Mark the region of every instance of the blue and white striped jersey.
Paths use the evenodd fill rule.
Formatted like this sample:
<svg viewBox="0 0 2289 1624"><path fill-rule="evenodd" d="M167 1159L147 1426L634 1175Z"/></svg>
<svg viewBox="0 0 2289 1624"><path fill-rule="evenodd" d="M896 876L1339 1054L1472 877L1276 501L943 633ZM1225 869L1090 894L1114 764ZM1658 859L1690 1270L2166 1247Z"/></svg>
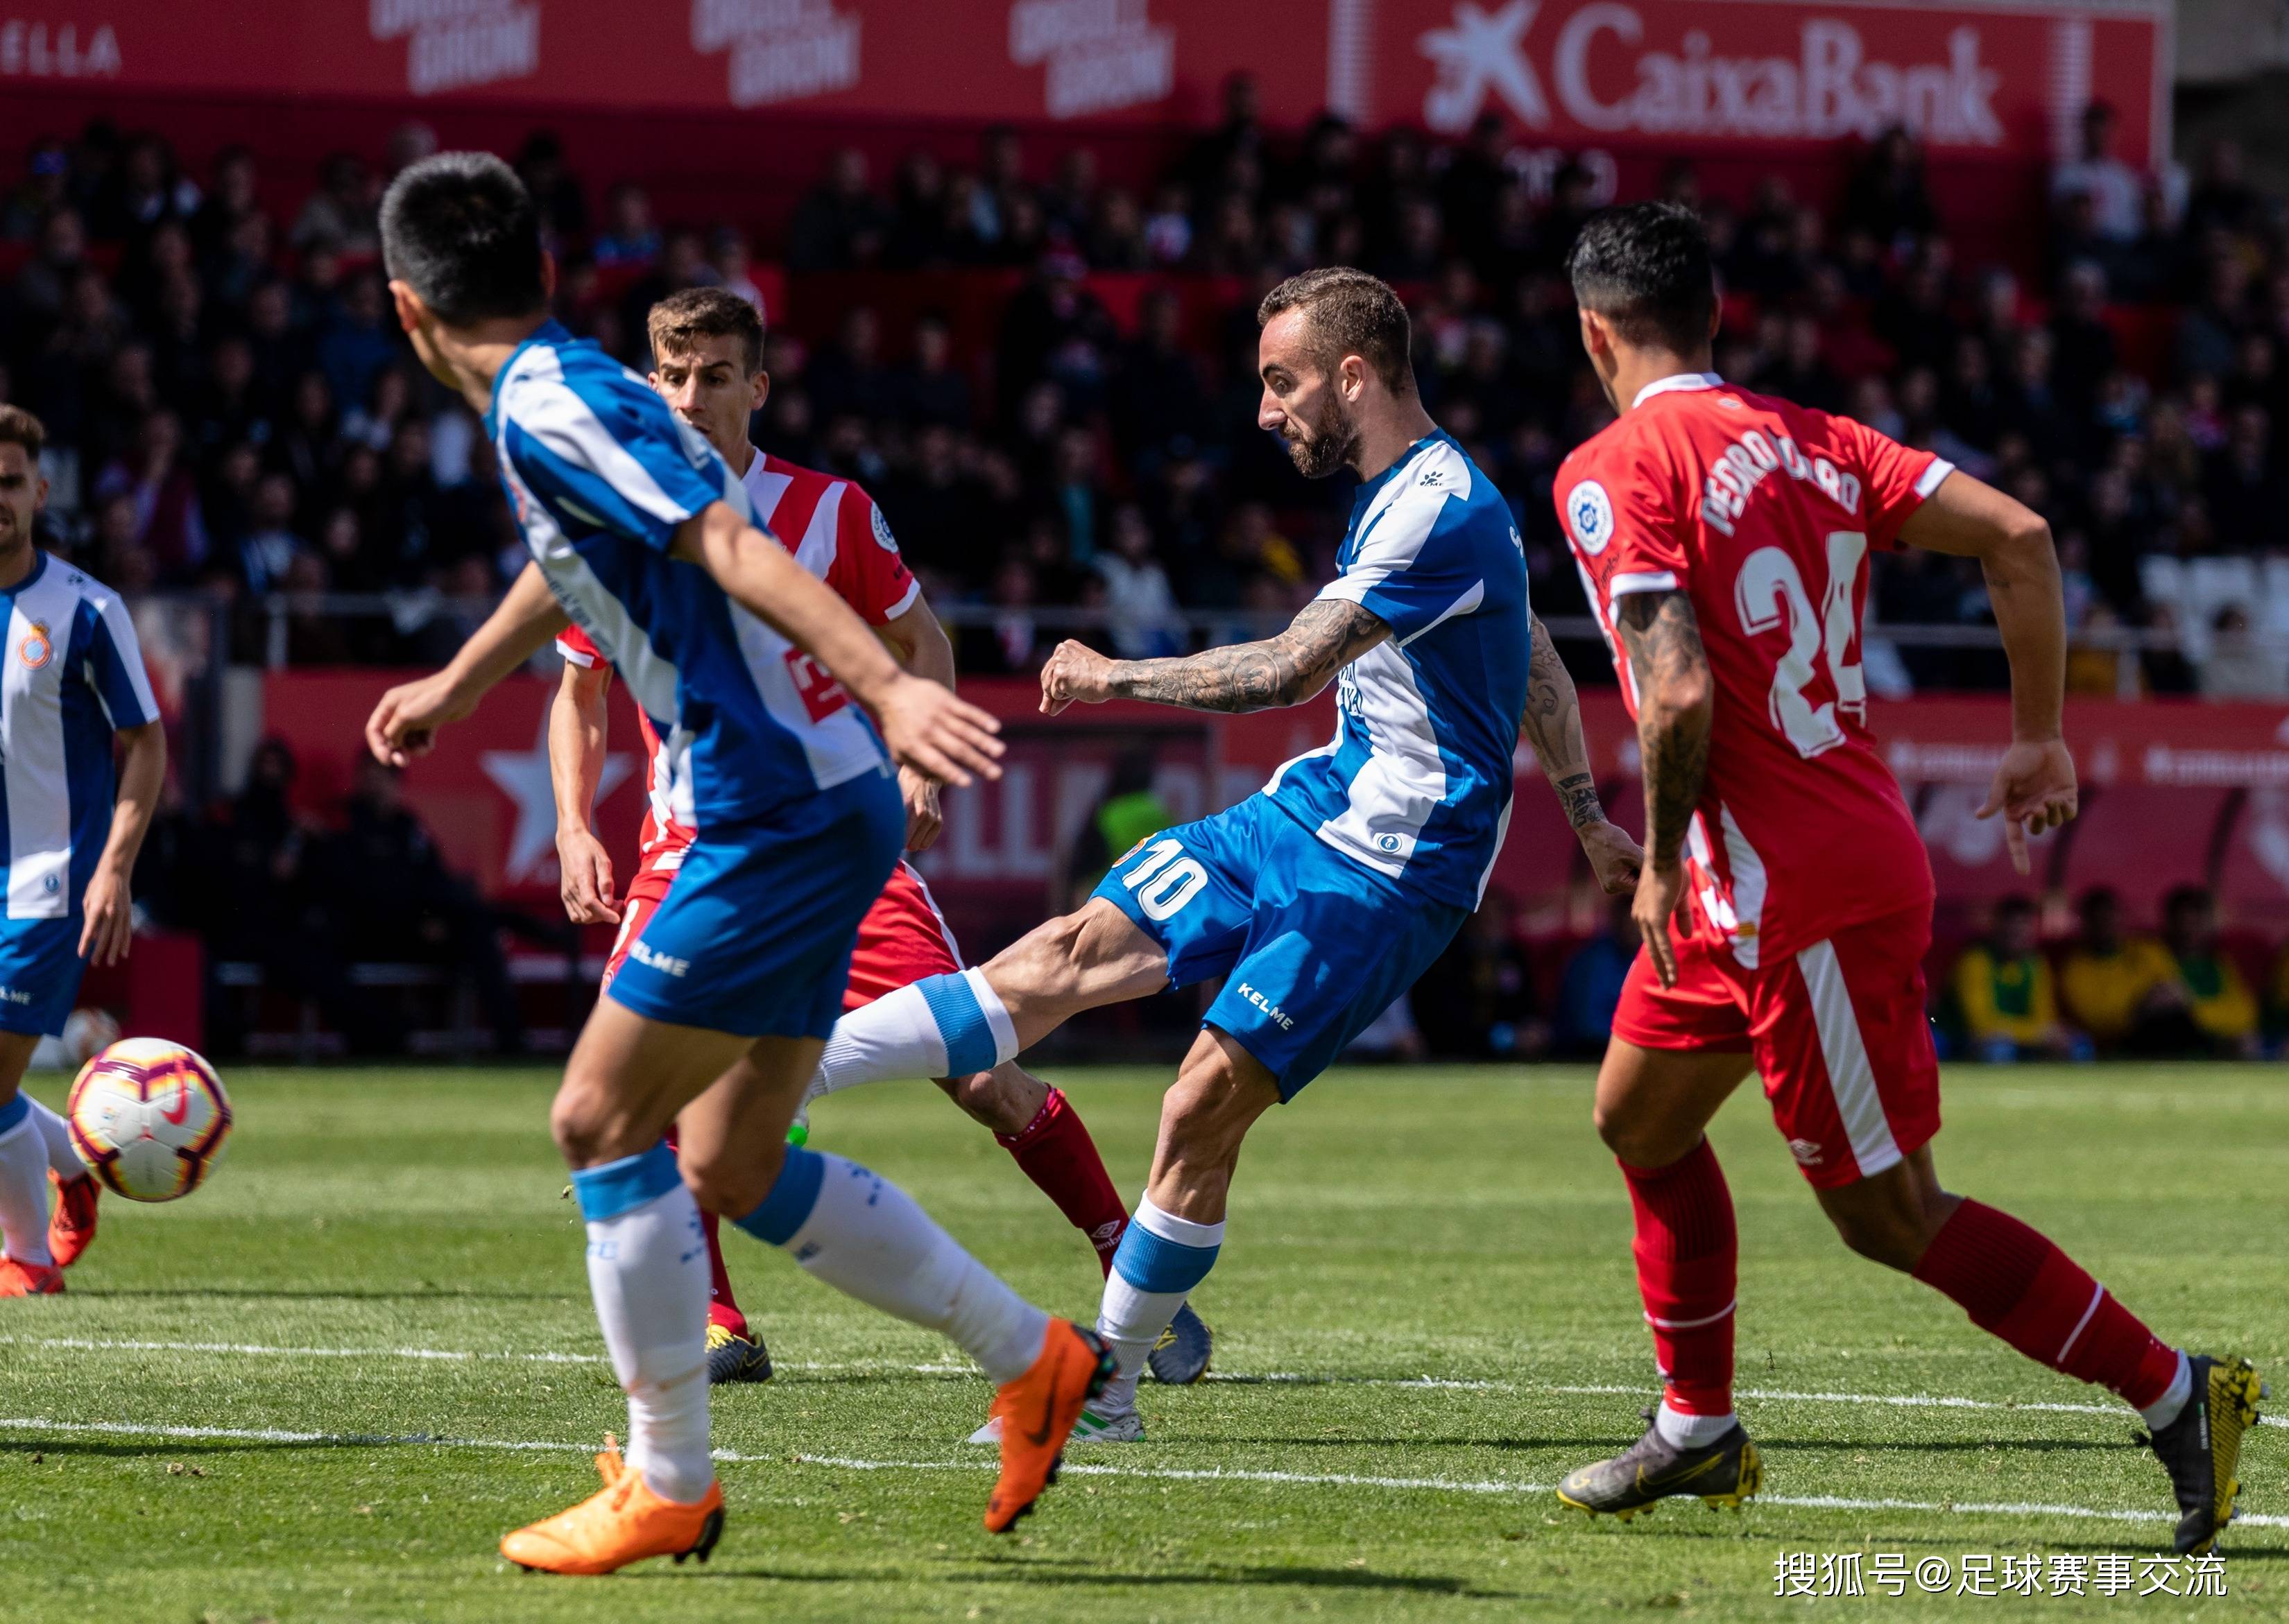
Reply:
<svg viewBox="0 0 2289 1624"><path fill-rule="evenodd" d="M1522 544L1503 495L1448 435L1434 430L1360 490L1338 557L1339 574L1319 596L1360 603L1390 625L1393 635L1344 667L1337 679L1338 729L1330 744L1282 765L1265 788L1275 803L1347 857L1442 902L1475 908L1509 822L1514 753L1531 656L1531 622Z"/></svg>
<svg viewBox="0 0 2289 1624"><path fill-rule="evenodd" d="M518 348L498 375L486 424L523 537L560 603L617 668L662 741L661 769L674 820L695 829L751 817L888 765L875 729L841 687L800 650L722 592L705 569L667 554L677 527L719 499L752 517L746 490L703 437L680 419L646 383L597 347L551 321Z"/></svg>
<svg viewBox="0 0 2289 1624"><path fill-rule="evenodd" d="M8 607L4 649L0 650L0 794L4 796L6 919L63 919L75 916L108 835L116 797L114 731L156 721L160 716L127 609L110 590L42 551L27 577L0 595Z"/></svg>

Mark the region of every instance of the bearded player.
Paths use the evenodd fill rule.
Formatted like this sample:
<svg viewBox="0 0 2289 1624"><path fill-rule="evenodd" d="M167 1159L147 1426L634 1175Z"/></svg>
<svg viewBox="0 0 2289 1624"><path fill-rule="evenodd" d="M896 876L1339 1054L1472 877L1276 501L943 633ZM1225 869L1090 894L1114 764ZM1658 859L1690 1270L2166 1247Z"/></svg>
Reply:
<svg viewBox="0 0 2289 1624"><path fill-rule="evenodd" d="M655 367L649 380L676 414L708 440L742 482L756 516L861 617L904 668L952 689L956 679L952 649L877 508L857 484L763 454L749 442L746 426L768 396L762 319L752 304L722 289L685 290L654 306L647 320ZM616 900L613 867L590 822L606 744L605 695L612 673L584 633L573 626L556 643L567 664L551 715L548 736L564 904L573 921L620 926L603 978L608 986L683 864L694 832L676 816L657 736L639 712L647 750L649 800L636 873ZM1129 1217L1087 1129L1067 1096L1010 1063L970 1071L956 1063L938 1085L1000 1143L1086 1238L1107 1270ZM930 975L961 978L964 968L950 931L919 874L902 860L860 925L843 1003L851 1010ZM722 1258L715 1214L704 1214L712 1279L708 1336L710 1381L761 1381L771 1374L768 1354L738 1307ZM1160 1380L1192 1382L1206 1373L1211 1347L1208 1328L1188 1312L1152 1356ZM907 768L900 770L909 851L927 849L939 833L938 784ZM805 696L832 689L807 663L796 676Z"/></svg>
<svg viewBox="0 0 2289 1624"><path fill-rule="evenodd" d="M1239 1149L1256 1118L1299 1093L1436 958L1478 903L1509 821L1515 745L1523 725L1608 889L1633 882L1638 848L1599 811L1572 686L1529 606L1522 545L1500 491L1425 412L1414 386L1408 314L1391 288L1362 272L1328 268L1283 282L1259 306L1260 426L1281 435L1299 472L1321 478L1348 468L1360 480L1335 577L1279 636L1182 658L1110 660L1073 641L1060 646L1042 671L1042 711L1122 697L1220 712L1298 705L1336 680L1338 726L1331 742L1282 766L1263 792L1217 815L1152 835L1117 862L1081 910L1041 927L995 958L972 983L984 1009L967 1015L946 998L944 976L886 998L838 1022L823 1063L827 1084L913 1074L951 1046L990 1043L1006 1059L1080 1011L1217 976L1224 983L1164 1103L1150 1180L1106 1280L1097 1325L1121 1357L1121 1374L1095 1408L1105 1439L1141 1438L1134 1391L1148 1350L1217 1258Z"/></svg>
<svg viewBox="0 0 2289 1624"><path fill-rule="evenodd" d="M1752 1066L1800 1169L1846 1246L1951 1297L1983 1328L2036 1361L2117 1392L2141 1414L2175 1491L2180 1551L2205 1551L2232 1514L2239 1445L2261 1390L2248 1364L2189 1355L2163 1342L2054 1244L2018 1220L1942 1187L1934 1165L1939 1087L1920 965L1929 943L1934 882L1913 818L1874 747L1859 658L1870 551L1918 546L1980 560L2011 671L2013 732L1980 816L2000 816L2021 874L2029 838L2075 816L2078 783L2062 732L2064 633L2060 576L2047 525L2027 508L1941 460L1848 419L1727 386L1709 370L1717 313L1707 240L1690 211L1646 203L1607 211L1584 227L1569 260L1585 350L1620 418L1567 458L1554 496L1638 723L1648 825L1633 912L1645 943L1629 975L1597 1087L1595 1119L1631 1191L1640 1290L1666 1391L1646 1434L1623 1454L1575 1471L1558 1491L1567 1505L1628 1516L1672 1493L1735 1504L1760 1485L1760 1461L1732 1405L1736 1235L1727 1187L1703 1129Z"/></svg>

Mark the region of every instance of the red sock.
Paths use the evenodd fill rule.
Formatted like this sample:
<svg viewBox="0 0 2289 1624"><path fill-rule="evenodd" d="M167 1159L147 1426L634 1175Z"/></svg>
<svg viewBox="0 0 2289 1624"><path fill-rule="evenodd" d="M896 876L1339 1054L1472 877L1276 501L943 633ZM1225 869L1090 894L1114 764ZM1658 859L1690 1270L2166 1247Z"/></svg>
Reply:
<svg viewBox="0 0 2289 1624"><path fill-rule="evenodd" d="M720 1325L743 1339L750 1335L746 1318L738 1306L720 1244L720 1220L718 1214L703 1209L700 1214L708 1256L711 1283L709 1320L711 1325ZM666 1143L674 1150L678 1142L676 1130L672 1123L665 1136Z"/></svg>
<svg viewBox="0 0 2289 1624"><path fill-rule="evenodd" d="M1035 1118L1016 1134L996 1134L997 1142L1011 1153L1020 1168L1089 1239L1106 1274L1129 1218L1084 1124L1062 1091L1052 1087Z"/></svg>
<svg viewBox="0 0 2289 1624"><path fill-rule="evenodd" d="M2159 1401L2174 1380L2179 1357L2048 1238L2006 1214L1966 1198L1934 1238L1912 1275L1964 1306L1972 1321L2038 1362L2084 1381L2107 1387L2141 1410Z"/></svg>
<svg viewBox="0 0 2289 1624"><path fill-rule="evenodd" d="M1719 1416L1732 1413L1737 1236L1728 1188L1710 1143L1704 1139L1691 1153L1665 1167L1647 1170L1617 1163L1629 1184L1635 1218L1634 1255L1641 1296L1671 1407L1685 1414Z"/></svg>

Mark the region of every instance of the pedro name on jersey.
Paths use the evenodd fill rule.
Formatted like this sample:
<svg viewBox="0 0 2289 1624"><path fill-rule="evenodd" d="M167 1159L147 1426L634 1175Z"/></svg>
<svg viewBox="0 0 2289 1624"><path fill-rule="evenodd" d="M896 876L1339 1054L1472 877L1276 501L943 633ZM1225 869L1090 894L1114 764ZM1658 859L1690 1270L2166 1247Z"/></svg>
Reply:
<svg viewBox="0 0 2289 1624"><path fill-rule="evenodd" d="M1929 857L1869 728L1860 641L1871 549L1897 549L1902 525L1953 469L1941 458L1904 447L1854 420L1738 389L1711 374L1683 374L1649 384L1628 412L1565 459L1553 486L1559 515L1599 619L1632 717L1638 709L1635 679L1615 629L1616 607L1634 593L1684 592L1690 599L1717 690L1706 777L1687 842L1699 918L1751 968L1765 955L1791 953L1847 924L1932 902Z"/></svg>

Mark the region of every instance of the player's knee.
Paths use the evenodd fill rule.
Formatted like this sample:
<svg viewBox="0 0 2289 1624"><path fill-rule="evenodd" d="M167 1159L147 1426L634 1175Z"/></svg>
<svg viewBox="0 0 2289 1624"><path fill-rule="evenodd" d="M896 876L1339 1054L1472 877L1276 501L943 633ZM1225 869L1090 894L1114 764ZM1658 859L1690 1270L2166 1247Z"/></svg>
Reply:
<svg viewBox="0 0 2289 1624"><path fill-rule="evenodd" d="M754 1212L769 1195L785 1163L786 1144L774 1142L755 1154L731 1155L727 1147L703 1148L686 1144L679 1149L679 1165L686 1185L701 1208L734 1220Z"/></svg>
<svg viewBox="0 0 2289 1624"><path fill-rule="evenodd" d="M551 1134L568 1166L577 1168L594 1166L625 1153L618 1143L626 1130L610 1093L597 1079L570 1071L553 1102L550 1119Z"/></svg>
<svg viewBox="0 0 2289 1624"><path fill-rule="evenodd" d="M1849 1250L1866 1259L1904 1272L1912 1270L1921 1257L1928 1238L1921 1210L1909 1203L1884 1199L1848 1207L1830 1207L1829 1214L1839 1238Z"/></svg>
<svg viewBox="0 0 2289 1624"><path fill-rule="evenodd" d="M1631 1167L1648 1168L1664 1167L1692 1151L1703 1135L1697 1124L1687 1138L1677 1126L1625 1103L1599 1099L1592 1103L1593 1126L1599 1137L1617 1159Z"/></svg>

